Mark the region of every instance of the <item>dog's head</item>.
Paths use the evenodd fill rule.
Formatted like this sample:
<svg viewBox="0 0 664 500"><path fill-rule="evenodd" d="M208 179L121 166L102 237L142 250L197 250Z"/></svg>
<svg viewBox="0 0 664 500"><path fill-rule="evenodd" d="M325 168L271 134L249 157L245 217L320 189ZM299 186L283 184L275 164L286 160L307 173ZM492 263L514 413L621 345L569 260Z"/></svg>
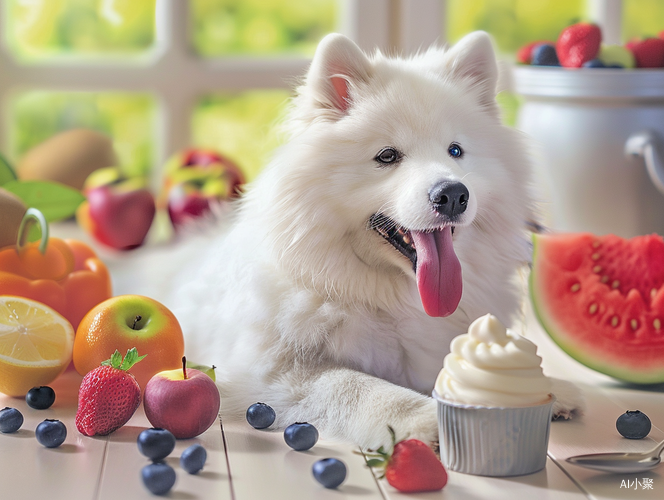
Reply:
<svg viewBox="0 0 664 500"><path fill-rule="evenodd" d="M282 262L308 282L350 300L390 300L390 291L401 286L405 276L410 288L415 278L424 310L431 316L446 316L454 312L462 297L462 268L477 265L476 271L505 276L506 244L514 245L514 233L520 230L531 202L526 192L527 170L523 149L514 132L501 124L495 97L498 71L489 35L479 32L468 35L448 51L435 48L408 59L366 55L344 35L328 35L320 44L306 78L293 103L289 124L292 140L278 155L249 198L263 196L263 212L268 218L268 233ZM480 252L487 252L487 263L496 263L494 269L477 262ZM268 183L273 195L266 195Z"/></svg>

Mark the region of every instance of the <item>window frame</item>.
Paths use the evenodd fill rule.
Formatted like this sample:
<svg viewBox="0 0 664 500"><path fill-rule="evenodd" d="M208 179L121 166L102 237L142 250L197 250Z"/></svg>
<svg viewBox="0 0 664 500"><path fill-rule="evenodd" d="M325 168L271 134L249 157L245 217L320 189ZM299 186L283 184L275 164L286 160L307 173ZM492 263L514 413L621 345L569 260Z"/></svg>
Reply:
<svg viewBox="0 0 664 500"><path fill-rule="evenodd" d="M161 166L171 154L191 145L191 119L196 100L207 93L256 89L290 89L294 76L303 75L312 59L305 57L281 57L259 58L253 57L205 58L198 56L191 48L189 2L182 0L156 0L155 42L152 48L134 57L50 57L42 61L22 62L15 58L6 36L0 42L0 147L14 157L10 104L16 93L34 90L81 92L144 92L153 95L157 103L155 131L155 165ZM378 49L388 52L408 53L427 46L434 42L443 43L445 0L339 0L339 31L347 35L367 51ZM7 27L9 5L5 1L0 13L0 27ZM187 73L187 78L176 78L172 75Z"/></svg>

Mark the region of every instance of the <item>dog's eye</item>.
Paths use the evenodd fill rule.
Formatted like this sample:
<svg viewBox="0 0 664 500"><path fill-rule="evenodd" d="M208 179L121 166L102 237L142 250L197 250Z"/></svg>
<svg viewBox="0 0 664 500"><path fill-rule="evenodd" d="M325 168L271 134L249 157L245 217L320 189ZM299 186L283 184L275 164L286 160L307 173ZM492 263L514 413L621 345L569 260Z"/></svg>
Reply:
<svg viewBox="0 0 664 500"><path fill-rule="evenodd" d="M462 157L464 152L463 151L459 144L455 143L452 143L448 148L448 153L451 157L456 158L460 158Z"/></svg>
<svg viewBox="0 0 664 500"><path fill-rule="evenodd" d="M394 163L400 159L401 157L400 153L395 149L391 147L386 147L381 150L374 159L379 163L384 164L390 164Z"/></svg>

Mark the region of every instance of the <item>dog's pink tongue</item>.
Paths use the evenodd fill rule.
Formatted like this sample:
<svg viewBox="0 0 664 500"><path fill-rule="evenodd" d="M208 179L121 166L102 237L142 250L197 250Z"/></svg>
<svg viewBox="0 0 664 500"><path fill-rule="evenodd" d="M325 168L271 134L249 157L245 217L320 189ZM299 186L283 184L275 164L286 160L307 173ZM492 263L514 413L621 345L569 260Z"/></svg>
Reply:
<svg viewBox="0 0 664 500"><path fill-rule="evenodd" d="M451 226L447 226L443 229L430 232L419 232L411 231L417 255L417 262L416 275L420 296L426 313L431 316L438 317L448 316L455 311L460 301L462 293L462 278L461 265L453 249L451 230Z"/></svg>

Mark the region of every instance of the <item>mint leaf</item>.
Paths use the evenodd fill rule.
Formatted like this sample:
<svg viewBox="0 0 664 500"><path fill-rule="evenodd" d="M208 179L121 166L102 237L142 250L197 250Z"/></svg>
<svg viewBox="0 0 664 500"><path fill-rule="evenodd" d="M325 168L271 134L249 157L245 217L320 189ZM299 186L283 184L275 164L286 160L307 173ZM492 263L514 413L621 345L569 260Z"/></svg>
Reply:
<svg viewBox="0 0 664 500"><path fill-rule="evenodd" d="M59 183L48 181L27 181L11 180L3 185L2 187L18 196L29 207L33 207L39 209L44 215L48 222L52 222L69 218L73 216L78 206L86 199L80 191L65 185Z"/></svg>
<svg viewBox="0 0 664 500"><path fill-rule="evenodd" d="M0 187L8 182L18 179L15 172L9 163L4 156L0 153Z"/></svg>
<svg viewBox="0 0 664 500"><path fill-rule="evenodd" d="M148 355L139 356L136 348L135 347L128 350L123 362L119 368L122 370L128 370L132 367L138 362L145 358Z"/></svg>

